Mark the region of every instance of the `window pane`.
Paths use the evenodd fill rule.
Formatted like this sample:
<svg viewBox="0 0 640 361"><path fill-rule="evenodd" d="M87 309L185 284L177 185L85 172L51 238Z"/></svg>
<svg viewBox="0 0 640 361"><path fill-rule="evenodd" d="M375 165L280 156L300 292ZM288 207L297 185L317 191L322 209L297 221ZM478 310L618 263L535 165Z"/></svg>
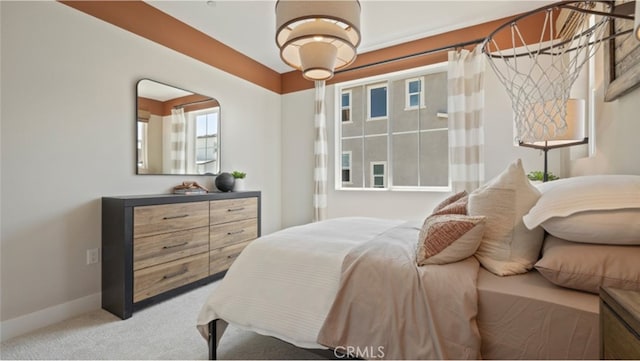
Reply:
<svg viewBox="0 0 640 361"><path fill-rule="evenodd" d="M383 188L384 186L384 177L374 177L374 187L379 188Z"/></svg>
<svg viewBox="0 0 640 361"><path fill-rule="evenodd" d="M382 117L387 116L387 87L382 87L380 88L373 88L370 90L371 94L370 99L371 99L370 110L370 114L371 118Z"/></svg>
<svg viewBox="0 0 640 361"><path fill-rule="evenodd" d="M350 121L350 109L342 109L342 120L343 122L347 122Z"/></svg>
<svg viewBox="0 0 640 361"><path fill-rule="evenodd" d="M409 93L418 93L420 90L420 80L416 81L409 82Z"/></svg>
<svg viewBox="0 0 640 361"><path fill-rule="evenodd" d="M346 169L343 169L342 172L342 182L349 182L351 181L350 176L350 170Z"/></svg>
<svg viewBox="0 0 640 361"><path fill-rule="evenodd" d="M417 94L411 94L409 100L409 105L412 106L419 106L419 95Z"/></svg>
<svg viewBox="0 0 640 361"><path fill-rule="evenodd" d="M374 164L373 167L373 174L376 175L383 175L384 173L384 165L380 164Z"/></svg>
<svg viewBox="0 0 640 361"><path fill-rule="evenodd" d="M397 134L393 136L393 165L393 184L399 186L418 186L418 133L406 133L404 134Z"/></svg>
<svg viewBox="0 0 640 361"><path fill-rule="evenodd" d="M349 93L343 93L342 96L342 107L348 107L350 104L350 98Z"/></svg>
<svg viewBox="0 0 640 361"><path fill-rule="evenodd" d="M342 167L344 168L346 167L347 169L350 165L350 158L349 154L342 154Z"/></svg>

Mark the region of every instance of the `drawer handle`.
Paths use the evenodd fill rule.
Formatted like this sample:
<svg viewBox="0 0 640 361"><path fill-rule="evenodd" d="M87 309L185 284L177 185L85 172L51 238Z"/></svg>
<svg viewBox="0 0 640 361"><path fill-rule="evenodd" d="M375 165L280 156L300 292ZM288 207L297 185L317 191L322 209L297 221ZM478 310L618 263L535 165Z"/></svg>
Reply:
<svg viewBox="0 0 640 361"><path fill-rule="evenodd" d="M227 259L232 259L238 257L239 254L233 254L235 255L231 255L227 256Z"/></svg>
<svg viewBox="0 0 640 361"><path fill-rule="evenodd" d="M242 229L240 230L226 233L228 234L226 235L232 235L239 234L244 232L244 229Z"/></svg>
<svg viewBox="0 0 640 361"><path fill-rule="evenodd" d="M190 216L187 214L182 214L184 215L169 216L163 217L163 220L168 220L173 219L184 218Z"/></svg>
<svg viewBox="0 0 640 361"><path fill-rule="evenodd" d="M184 246L188 244L189 243L185 241L185 242L179 244L167 246L163 246L163 249L168 249Z"/></svg>
<svg viewBox="0 0 640 361"><path fill-rule="evenodd" d="M229 212L241 211L245 209L245 207L238 207L236 208L229 208L228 211Z"/></svg>
<svg viewBox="0 0 640 361"><path fill-rule="evenodd" d="M183 268L183 269L174 273L169 274L165 275L164 275L162 279L164 280L176 277L184 274L188 272L188 270L187 268Z"/></svg>

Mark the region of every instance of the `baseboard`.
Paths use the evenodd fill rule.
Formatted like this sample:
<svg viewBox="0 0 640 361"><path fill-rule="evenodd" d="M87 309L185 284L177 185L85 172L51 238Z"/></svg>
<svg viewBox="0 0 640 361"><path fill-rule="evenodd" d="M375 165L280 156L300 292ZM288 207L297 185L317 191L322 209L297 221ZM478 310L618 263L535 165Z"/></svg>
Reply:
<svg viewBox="0 0 640 361"><path fill-rule="evenodd" d="M4 341L59 322L79 315L83 313L101 308L101 293L99 292L94 294L80 298L28 314L4 321L0 322L0 341Z"/></svg>

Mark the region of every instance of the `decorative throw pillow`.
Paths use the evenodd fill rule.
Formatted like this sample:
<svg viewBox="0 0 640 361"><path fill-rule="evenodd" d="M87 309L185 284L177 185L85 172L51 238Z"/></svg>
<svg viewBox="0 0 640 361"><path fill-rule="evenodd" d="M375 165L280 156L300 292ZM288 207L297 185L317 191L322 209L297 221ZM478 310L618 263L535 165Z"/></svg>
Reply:
<svg viewBox="0 0 640 361"><path fill-rule="evenodd" d="M640 176L630 175L594 175L568 178L550 182L553 186L543 189L541 198L523 219L524 224L530 229L540 225L549 233L557 237L577 242L611 244L640 244Z"/></svg>
<svg viewBox="0 0 640 361"><path fill-rule="evenodd" d="M440 203L433 209L432 213L435 213L440 211L446 207L454 203L467 196L468 196L468 194L466 190L465 190L458 192L448 197ZM466 206L466 201L465 204Z"/></svg>
<svg viewBox="0 0 640 361"><path fill-rule="evenodd" d="M447 205L441 208L436 211L434 211L432 215L456 214L466 215L467 213L468 195L464 195L464 196L460 198L454 202Z"/></svg>
<svg viewBox="0 0 640 361"><path fill-rule="evenodd" d="M579 243L563 240L549 234L545 239L542 258L535 264L535 268L547 279L558 286L581 290L593 293L598 293L601 286L607 286L626 289L640 289L640 246L629 246L601 245Z"/></svg>
<svg viewBox="0 0 640 361"><path fill-rule="evenodd" d="M476 256L483 266L493 273L500 276L524 273L531 269L538 258L542 245L544 234L543 229L539 227L529 230L523 225L522 218L538 200L540 193L530 182L526 175L520 158L499 175L469 195L468 214L472 216L486 215L486 227L482 241L478 250Z"/></svg>
<svg viewBox="0 0 640 361"><path fill-rule="evenodd" d="M469 216L457 214L444 214L442 215L432 215L426 218L419 235L416 259L418 266L433 264L444 264L456 262L472 256L476 251L481 241L485 226L485 217L481 216Z"/></svg>

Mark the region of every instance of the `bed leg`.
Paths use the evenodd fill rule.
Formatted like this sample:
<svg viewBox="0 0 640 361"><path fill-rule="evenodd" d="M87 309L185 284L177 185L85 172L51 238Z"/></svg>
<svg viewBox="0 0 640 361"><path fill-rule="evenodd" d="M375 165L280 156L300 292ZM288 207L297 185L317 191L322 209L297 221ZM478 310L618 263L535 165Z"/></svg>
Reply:
<svg viewBox="0 0 640 361"><path fill-rule="evenodd" d="M228 324L225 320L217 319L209 322L208 326L209 334L208 342L209 350L209 360L217 360L217 349L221 338Z"/></svg>

